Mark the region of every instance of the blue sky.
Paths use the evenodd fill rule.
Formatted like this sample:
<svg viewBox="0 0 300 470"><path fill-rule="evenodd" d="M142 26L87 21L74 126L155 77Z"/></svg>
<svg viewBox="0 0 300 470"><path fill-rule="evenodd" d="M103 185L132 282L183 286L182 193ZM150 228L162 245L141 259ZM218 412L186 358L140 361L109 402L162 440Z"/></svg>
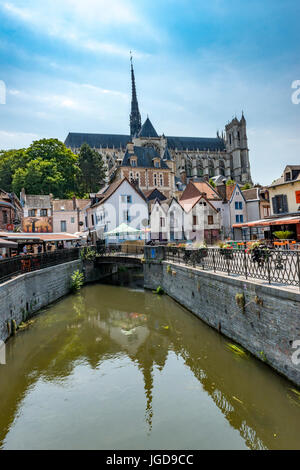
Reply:
<svg viewBox="0 0 300 470"><path fill-rule="evenodd" d="M292 103L292 82L300 78L300 58L299 54L300 32L299 24L300 6L299 0L209 0L84 0L0 0L0 80L4 80L7 90L6 105L0 105L0 148L18 148L29 145L32 140L45 137L55 137L64 140L69 132L129 133L130 77L129 51L133 50L139 103L143 119L149 114L158 134L209 137L217 134L234 115L240 116L243 109L247 120L251 167L254 181L266 185L282 174L285 164L299 164L300 134L300 106Z"/></svg>

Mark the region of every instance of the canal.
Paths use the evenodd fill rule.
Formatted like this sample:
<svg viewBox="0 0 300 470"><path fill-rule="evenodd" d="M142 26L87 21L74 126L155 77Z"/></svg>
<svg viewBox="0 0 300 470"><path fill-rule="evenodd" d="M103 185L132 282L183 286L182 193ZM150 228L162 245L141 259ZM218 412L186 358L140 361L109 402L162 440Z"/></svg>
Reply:
<svg viewBox="0 0 300 470"><path fill-rule="evenodd" d="M67 297L43 311L29 328L19 333L6 344L6 365L0 366L0 449L300 449L300 398L295 387L264 364L239 350L235 351L230 342L166 296L161 296L139 289L94 284L84 287L78 294Z"/></svg>

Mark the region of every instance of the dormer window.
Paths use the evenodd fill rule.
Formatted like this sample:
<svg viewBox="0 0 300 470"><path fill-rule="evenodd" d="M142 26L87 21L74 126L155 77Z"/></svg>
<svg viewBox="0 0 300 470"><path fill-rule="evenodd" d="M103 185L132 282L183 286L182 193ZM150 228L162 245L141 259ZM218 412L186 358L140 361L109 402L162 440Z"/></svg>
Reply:
<svg viewBox="0 0 300 470"><path fill-rule="evenodd" d="M137 161L136 157L131 157L130 159L130 163L132 167L137 167Z"/></svg>
<svg viewBox="0 0 300 470"><path fill-rule="evenodd" d="M161 164L160 163L160 159L154 159L154 167L156 168L160 168Z"/></svg>
<svg viewBox="0 0 300 470"><path fill-rule="evenodd" d="M290 172L286 172L285 175L285 181L291 181L291 173Z"/></svg>

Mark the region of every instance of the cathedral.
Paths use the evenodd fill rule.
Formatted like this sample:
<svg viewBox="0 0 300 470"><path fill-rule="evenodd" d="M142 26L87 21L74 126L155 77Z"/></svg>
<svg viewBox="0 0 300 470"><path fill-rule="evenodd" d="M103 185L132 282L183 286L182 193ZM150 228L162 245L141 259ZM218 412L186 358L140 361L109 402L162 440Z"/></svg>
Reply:
<svg viewBox="0 0 300 470"><path fill-rule="evenodd" d="M243 184L252 182L250 168L246 124L246 120L243 113L240 120L236 117L225 126L225 131L215 137L181 137L158 135L148 116L143 125L142 125L137 96L134 69L131 57L131 74L132 92L130 122L130 135L106 134L69 133L64 144L75 153L78 153L82 144L86 143L99 152L107 166L109 181L121 175L135 175L130 169L134 164L134 169L143 168L143 177L137 171L138 181L142 190L151 190L154 183L159 186L158 180L163 182L166 196L169 197L174 194L178 186L187 184L190 179L201 178L208 179L213 178L215 182L230 179ZM161 168L162 172L151 175L151 183L149 179L149 171ZM169 176L165 175L167 169L169 169Z"/></svg>

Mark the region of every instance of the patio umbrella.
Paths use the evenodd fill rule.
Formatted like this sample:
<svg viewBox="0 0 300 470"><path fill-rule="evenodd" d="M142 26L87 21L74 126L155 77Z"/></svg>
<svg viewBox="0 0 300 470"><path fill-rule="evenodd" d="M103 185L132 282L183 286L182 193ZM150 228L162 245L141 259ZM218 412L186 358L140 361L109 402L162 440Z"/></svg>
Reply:
<svg viewBox="0 0 300 470"><path fill-rule="evenodd" d="M123 223L119 225L119 226L112 230L108 232L105 232L104 235L107 236L121 234L136 234L141 232L142 231L131 227L124 223Z"/></svg>

